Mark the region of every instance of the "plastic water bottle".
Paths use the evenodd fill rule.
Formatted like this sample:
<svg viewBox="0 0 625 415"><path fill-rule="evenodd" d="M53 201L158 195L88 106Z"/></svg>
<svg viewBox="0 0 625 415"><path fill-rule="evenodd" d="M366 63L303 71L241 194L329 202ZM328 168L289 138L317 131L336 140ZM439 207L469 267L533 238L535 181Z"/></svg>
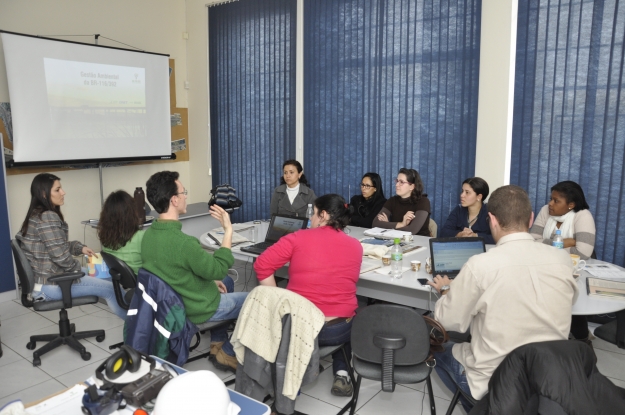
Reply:
<svg viewBox="0 0 625 415"><path fill-rule="evenodd" d="M313 207L312 204L308 204L307 212L306 213L306 217L308 218L307 229L310 229L311 227L311 219L314 213Z"/></svg>
<svg viewBox="0 0 625 415"><path fill-rule="evenodd" d="M394 239L394 244L390 251L391 257L391 276L394 278L402 278L403 254L400 244L400 240L399 237Z"/></svg>
<svg viewBox="0 0 625 415"><path fill-rule="evenodd" d="M552 242L552 246L558 248L558 249L562 249L564 248L564 244L563 239L561 235L561 232L558 228Z"/></svg>

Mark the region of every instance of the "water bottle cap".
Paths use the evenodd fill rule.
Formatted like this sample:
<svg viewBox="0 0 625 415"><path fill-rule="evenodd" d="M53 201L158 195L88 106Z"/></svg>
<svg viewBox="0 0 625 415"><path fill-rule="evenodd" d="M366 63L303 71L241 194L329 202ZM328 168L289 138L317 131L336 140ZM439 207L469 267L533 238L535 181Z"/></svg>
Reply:
<svg viewBox="0 0 625 415"><path fill-rule="evenodd" d="M399 244L401 241L401 239L399 238L395 238L394 241L395 244Z"/></svg>
<svg viewBox="0 0 625 415"><path fill-rule="evenodd" d="M308 207L312 207L312 204L308 204Z"/></svg>
<svg viewBox="0 0 625 415"><path fill-rule="evenodd" d="M556 235L561 235L561 230L559 229L556 230Z"/></svg>

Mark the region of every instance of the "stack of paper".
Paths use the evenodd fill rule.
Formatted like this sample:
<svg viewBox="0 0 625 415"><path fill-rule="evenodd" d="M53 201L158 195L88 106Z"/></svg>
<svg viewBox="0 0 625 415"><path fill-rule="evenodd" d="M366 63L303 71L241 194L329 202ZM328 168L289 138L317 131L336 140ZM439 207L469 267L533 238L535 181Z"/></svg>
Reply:
<svg viewBox="0 0 625 415"><path fill-rule="evenodd" d="M387 239L402 238L406 235L411 235L410 232L395 230L395 229L371 228L363 233L367 236L371 236L377 238Z"/></svg>

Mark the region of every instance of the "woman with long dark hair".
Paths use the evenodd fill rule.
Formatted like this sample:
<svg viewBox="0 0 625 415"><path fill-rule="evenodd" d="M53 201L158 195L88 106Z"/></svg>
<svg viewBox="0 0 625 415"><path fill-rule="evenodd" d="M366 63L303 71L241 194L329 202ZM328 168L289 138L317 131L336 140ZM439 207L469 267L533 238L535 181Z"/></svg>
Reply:
<svg viewBox="0 0 625 415"><path fill-rule="evenodd" d="M121 189L110 194L105 201L101 212L97 230L100 241L102 245L102 251L110 254L118 258L123 261L137 274L142 265L141 254L141 243L143 238L144 232L141 228L142 222L136 213L135 203L133 198L126 192Z"/></svg>
<svg viewBox="0 0 625 415"><path fill-rule="evenodd" d="M16 237L35 275L35 286L32 293L34 301L57 300L62 300L62 294L59 286L48 281L48 277L59 273L77 271L81 271L81 264L72 256L85 255L96 255L92 249L77 241L68 241L68 226L64 219L60 208L64 203L65 191L61 188L60 178L52 174L42 173L35 176L31 185L31 201L27 214L20 231ZM84 276L72 285L71 291L73 296L81 296L94 295L105 299L110 309L123 320L126 316L126 311L117 304L112 283L106 280L92 277Z"/></svg>
<svg viewBox="0 0 625 415"><path fill-rule="evenodd" d="M482 237L487 244L495 244L493 239L488 221L488 216L487 205L485 201L489 194L489 187L486 181L479 177L472 177L463 181L460 197L460 204L451 211L440 233L440 237Z"/></svg>
<svg viewBox="0 0 625 415"><path fill-rule="evenodd" d="M368 172L363 175L360 185L361 195L354 195L351 199L350 204L354 209L354 213L349 224L356 226L366 228L371 228L373 221L382 208L386 201L382 186L382 181L378 173L372 172Z"/></svg>
<svg viewBox="0 0 625 415"><path fill-rule="evenodd" d="M270 214L283 214L295 216L305 217L308 205L313 203L316 198L314 191L310 188L307 180L304 174L302 165L296 160L288 160L283 163L283 174L281 177L281 184L275 189L271 199L270 208Z"/></svg>
<svg viewBox="0 0 625 415"><path fill-rule="evenodd" d="M350 338L352 319L358 306L356 296L356 284L359 278L363 250L358 240L347 235L343 231L348 224L352 215L352 209L340 195L328 194L314 200L314 214L311 220L311 229L303 230L284 236L257 258L254 267L261 285L276 286L274 272L290 261L288 289L308 299L324 313L326 322L318 335L319 346L345 344L347 356L351 356ZM352 386L347 372L348 368L341 350L333 354L333 369L335 377L331 392L338 396L351 396Z"/></svg>
<svg viewBox="0 0 625 415"><path fill-rule="evenodd" d="M564 244L564 249L570 253L579 255L583 260L591 257L594 251L596 230L594 219L591 213L582 188L578 183L571 181L563 181L558 183L551 188L551 197L547 205L542 207L531 228L530 233L536 241L551 245L556 229L560 229ZM589 335L587 316L572 316L571 333L575 339L583 341L591 345Z"/></svg>
<svg viewBox="0 0 625 415"><path fill-rule="evenodd" d="M389 229L397 229L417 235L430 236L429 228L430 208L430 201L424 191L423 183L419 174L415 169L401 168L395 180L395 187L396 195L387 200L382 209L373 221L373 226Z"/></svg>

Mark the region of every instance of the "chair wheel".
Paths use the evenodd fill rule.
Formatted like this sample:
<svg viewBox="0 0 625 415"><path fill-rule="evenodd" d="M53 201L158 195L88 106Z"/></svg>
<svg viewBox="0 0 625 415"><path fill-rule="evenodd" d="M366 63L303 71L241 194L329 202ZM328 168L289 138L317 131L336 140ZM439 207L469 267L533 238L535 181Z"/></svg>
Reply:
<svg viewBox="0 0 625 415"><path fill-rule="evenodd" d="M38 358L33 358L33 366L40 366L41 364L41 359L37 357Z"/></svg>
<svg viewBox="0 0 625 415"><path fill-rule="evenodd" d="M86 361L90 360L91 356L91 353L86 351L87 352L82 353L81 356L84 361Z"/></svg>
<svg viewBox="0 0 625 415"><path fill-rule="evenodd" d="M36 342L31 341L27 343L26 348L29 350L34 350L36 347Z"/></svg>
<svg viewBox="0 0 625 415"><path fill-rule="evenodd" d="M100 342L104 341L105 337L105 334L104 334L100 336L98 336L96 337L96 341L99 342Z"/></svg>

